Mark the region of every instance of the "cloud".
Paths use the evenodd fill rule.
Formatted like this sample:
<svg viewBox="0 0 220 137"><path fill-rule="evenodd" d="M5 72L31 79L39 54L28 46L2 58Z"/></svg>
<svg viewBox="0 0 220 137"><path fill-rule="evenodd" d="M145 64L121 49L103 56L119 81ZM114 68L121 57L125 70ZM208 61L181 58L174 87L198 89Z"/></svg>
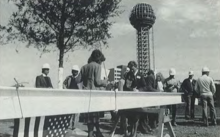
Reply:
<svg viewBox="0 0 220 137"><path fill-rule="evenodd" d="M162 19L168 21L172 21L172 22L176 20L180 20L182 21L178 23L192 22L195 23L203 21L210 21L212 16L210 16L210 11L209 7L204 3L206 2L200 2L197 0L192 1L190 0L174 0L176 1L170 0L163 0L161 6L158 11L158 16Z"/></svg>
<svg viewBox="0 0 220 137"><path fill-rule="evenodd" d="M184 29L188 30L192 30L194 31L188 33L191 38L202 37L208 37L212 35L217 36L219 36L220 32L220 0L202 0L204 1L198 0L174 0L163 0L160 5L157 12L157 19L172 24L172 27L187 27Z"/></svg>
<svg viewBox="0 0 220 137"><path fill-rule="evenodd" d="M203 37L207 37L208 35L207 31L200 29L193 31L190 35L191 38Z"/></svg>
<svg viewBox="0 0 220 137"><path fill-rule="evenodd" d="M117 23L113 24L110 30L110 33L115 37L126 35L129 33L133 33L135 30L131 24L125 23L119 22L121 23Z"/></svg>

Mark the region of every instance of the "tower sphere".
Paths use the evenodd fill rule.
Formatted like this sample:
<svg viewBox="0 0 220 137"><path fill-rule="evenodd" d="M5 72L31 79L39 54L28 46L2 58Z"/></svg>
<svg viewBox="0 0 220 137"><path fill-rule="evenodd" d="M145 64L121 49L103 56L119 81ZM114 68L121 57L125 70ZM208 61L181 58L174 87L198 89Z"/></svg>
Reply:
<svg viewBox="0 0 220 137"><path fill-rule="evenodd" d="M139 29L141 27L148 27L150 29L153 25L155 23L156 17L152 8L151 5L144 3L140 3L133 7L133 10L131 12L130 17L129 19L131 24L134 28Z"/></svg>

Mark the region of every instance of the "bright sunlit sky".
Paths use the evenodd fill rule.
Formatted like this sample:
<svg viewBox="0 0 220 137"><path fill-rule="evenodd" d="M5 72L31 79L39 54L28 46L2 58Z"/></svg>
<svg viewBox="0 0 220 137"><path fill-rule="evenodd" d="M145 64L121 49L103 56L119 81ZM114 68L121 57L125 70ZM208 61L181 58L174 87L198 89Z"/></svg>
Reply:
<svg viewBox="0 0 220 137"><path fill-rule="evenodd" d="M112 68L118 65L125 64L125 65L131 60L136 60L136 31L130 24L129 19L129 15L133 7L138 3L147 3L153 6L157 19L154 28L154 37L156 69L164 74L164 76L168 76L168 72L169 68L174 67L177 72L176 78L182 80L188 76L188 71L193 70L197 79L200 76L202 67L207 66L211 71L211 76L215 79L220 79L220 31L220 0L122 0L121 4L121 8L125 12L118 17L112 19L115 23L110 30L113 37L108 40L110 46L103 51L107 59L105 63L106 68ZM34 48L26 48L24 43L15 43L2 46L0 44L0 85L5 86L10 86L14 84L13 78L17 78L21 82L30 82L25 86L33 87L34 85L36 75L41 74L41 65L46 62L50 64L51 66L50 76L55 87L57 86L58 72L58 51L43 54L40 58L41 52ZM92 51L85 50L77 50L65 56L64 69L64 78L70 73L71 65L78 64L81 68L86 62ZM0 0L0 24L5 25L13 11L17 10L12 3L7 3L6 0ZM18 48L18 53L14 50Z"/></svg>

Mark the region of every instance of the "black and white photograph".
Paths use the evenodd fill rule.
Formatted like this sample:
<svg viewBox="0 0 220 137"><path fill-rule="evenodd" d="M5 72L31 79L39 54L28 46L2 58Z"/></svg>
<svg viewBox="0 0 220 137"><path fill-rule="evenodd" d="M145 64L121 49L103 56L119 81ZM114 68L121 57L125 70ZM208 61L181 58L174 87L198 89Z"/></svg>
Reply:
<svg viewBox="0 0 220 137"><path fill-rule="evenodd" d="M0 137L220 137L220 0L0 0Z"/></svg>

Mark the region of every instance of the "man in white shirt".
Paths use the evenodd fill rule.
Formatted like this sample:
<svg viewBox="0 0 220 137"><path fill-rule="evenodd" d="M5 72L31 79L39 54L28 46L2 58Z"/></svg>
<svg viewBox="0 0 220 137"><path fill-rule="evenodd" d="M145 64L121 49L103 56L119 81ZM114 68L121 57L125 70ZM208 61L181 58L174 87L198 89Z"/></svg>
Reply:
<svg viewBox="0 0 220 137"><path fill-rule="evenodd" d="M176 72L177 71L173 68L172 67L169 71L169 75L170 75L166 80L165 78L164 87L164 91L170 93L177 93L180 87L180 81L175 78ZM172 119L171 123L173 126L177 126L176 121L176 112L177 106L175 105L170 105L167 107L171 110L172 114Z"/></svg>
<svg viewBox="0 0 220 137"><path fill-rule="evenodd" d="M209 78L209 72L210 72L208 68L206 67L205 66L202 70L202 76L197 80L195 88L196 91L200 96L202 102L203 114L203 118L205 126L207 126L209 125L208 121L207 110L207 106L211 107L210 108L210 112L212 123L213 125L217 125L216 118L216 111L215 109L213 95L215 94L216 90L216 88L213 80L210 76Z"/></svg>

